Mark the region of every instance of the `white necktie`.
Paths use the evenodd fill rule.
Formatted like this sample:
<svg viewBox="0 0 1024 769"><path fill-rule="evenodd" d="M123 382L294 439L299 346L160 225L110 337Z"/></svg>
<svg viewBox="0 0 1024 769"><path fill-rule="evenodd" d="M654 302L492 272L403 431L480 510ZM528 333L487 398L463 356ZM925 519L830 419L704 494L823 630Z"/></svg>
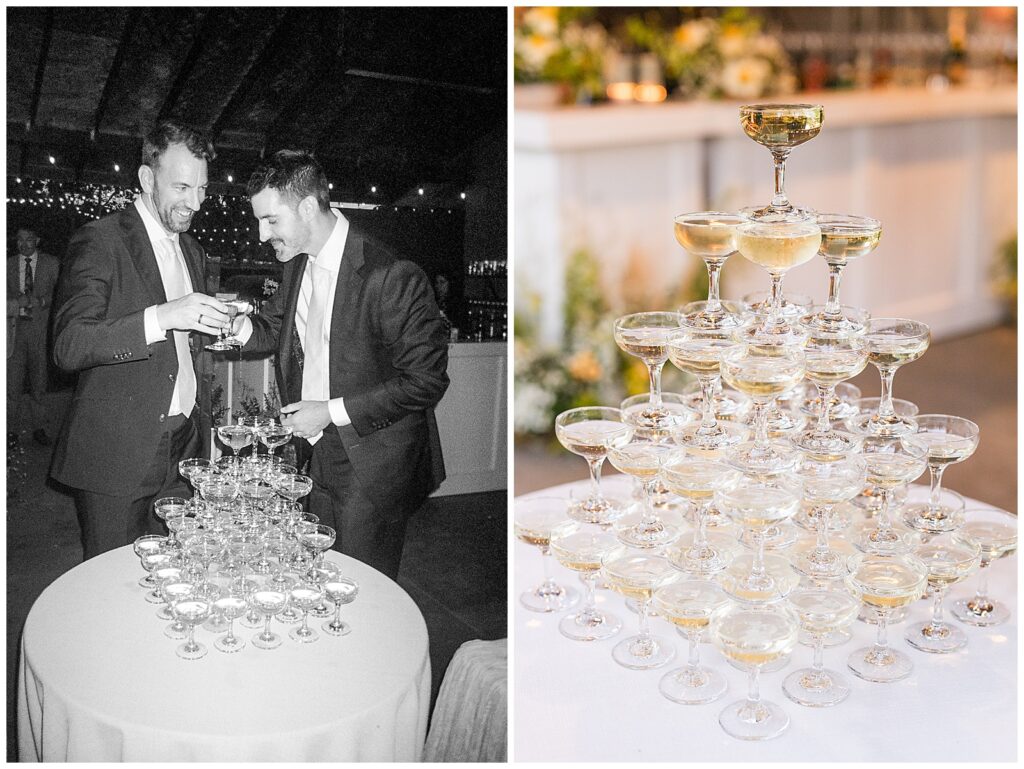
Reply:
<svg viewBox="0 0 1024 769"><path fill-rule="evenodd" d="M328 376L329 344L325 319L327 312L327 299L331 286L332 273L314 264L310 264L311 291L304 342L304 356L302 388L302 400L325 401L329 399L329 380Z"/></svg>
<svg viewBox="0 0 1024 769"><path fill-rule="evenodd" d="M196 392L196 378L188 341L189 333L185 331L173 330L173 334L178 363L178 374L176 378L175 392L180 413L187 417L191 412L195 404ZM163 266L162 274L166 297L169 301L185 296L189 291L185 276L184 259L175 238L167 238L161 241L164 245ZM168 413L169 417L175 413L175 399L172 395L171 408Z"/></svg>

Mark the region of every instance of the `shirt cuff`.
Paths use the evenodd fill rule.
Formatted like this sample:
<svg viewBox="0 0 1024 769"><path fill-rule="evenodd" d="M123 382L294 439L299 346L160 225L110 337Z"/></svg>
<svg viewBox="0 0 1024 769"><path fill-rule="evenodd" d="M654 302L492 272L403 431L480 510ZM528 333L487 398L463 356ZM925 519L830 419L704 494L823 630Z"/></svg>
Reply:
<svg viewBox="0 0 1024 769"><path fill-rule="evenodd" d="M144 331L146 344L150 345L167 339L167 332L160 328L157 318L156 309L156 304L144 309Z"/></svg>
<svg viewBox="0 0 1024 769"><path fill-rule="evenodd" d="M338 426L343 426L351 424L351 420L348 415L344 405L344 399L341 397L328 400L327 404L332 423Z"/></svg>
<svg viewBox="0 0 1024 769"><path fill-rule="evenodd" d="M241 321L239 329L235 336L242 344L244 346L253 334L253 324L248 316L244 316Z"/></svg>

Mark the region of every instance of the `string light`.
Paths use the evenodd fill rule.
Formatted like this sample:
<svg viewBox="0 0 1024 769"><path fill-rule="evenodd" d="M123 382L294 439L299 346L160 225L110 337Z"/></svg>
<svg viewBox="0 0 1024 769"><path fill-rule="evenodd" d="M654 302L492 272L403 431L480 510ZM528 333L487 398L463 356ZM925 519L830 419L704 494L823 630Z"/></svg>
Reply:
<svg viewBox="0 0 1024 769"><path fill-rule="evenodd" d="M424 193L424 189L423 188L419 188L418 191L418 193L421 197Z"/></svg>
<svg viewBox="0 0 1024 769"><path fill-rule="evenodd" d="M229 174L227 176L227 180L229 183L233 183L233 175Z"/></svg>
<svg viewBox="0 0 1024 769"><path fill-rule="evenodd" d="M377 191L377 187L375 186L371 186L371 193L376 193Z"/></svg>
<svg viewBox="0 0 1024 769"><path fill-rule="evenodd" d="M56 161L54 156L49 154L48 158L49 162L52 166Z"/></svg>
<svg viewBox="0 0 1024 769"><path fill-rule="evenodd" d="M466 198L466 194L465 192L461 192L460 194L460 198L463 200L467 199Z"/></svg>
<svg viewBox="0 0 1024 769"><path fill-rule="evenodd" d="M333 190L334 187L333 183L329 183L328 186L329 190Z"/></svg>

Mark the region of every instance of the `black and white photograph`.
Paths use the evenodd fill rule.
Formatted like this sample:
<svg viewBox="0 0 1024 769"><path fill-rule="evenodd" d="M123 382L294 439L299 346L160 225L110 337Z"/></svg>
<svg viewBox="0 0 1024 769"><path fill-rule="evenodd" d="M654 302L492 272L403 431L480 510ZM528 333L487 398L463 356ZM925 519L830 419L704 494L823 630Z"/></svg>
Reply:
<svg viewBox="0 0 1024 769"><path fill-rule="evenodd" d="M6 8L7 198L7 406L6 411L7 761L165 761L498 762L507 760L507 296L508 11L504 8L173 7Z"/></svg>

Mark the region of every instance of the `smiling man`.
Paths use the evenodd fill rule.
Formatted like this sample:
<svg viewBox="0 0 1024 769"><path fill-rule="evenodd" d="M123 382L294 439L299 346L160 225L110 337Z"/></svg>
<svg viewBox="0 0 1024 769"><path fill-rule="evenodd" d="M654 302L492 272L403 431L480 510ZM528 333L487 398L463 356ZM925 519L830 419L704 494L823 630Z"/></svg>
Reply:
<svg viewBox="0 0 1024 769"><path fill-rule="evenodd" d="M59 367L79 373L74 397L54 455L51 476L74 490L85 559L131 542L140 535L161 530L151 508L154 498L186 492L176 467L181 458L197 455L201 444L196 411L197 377L194 360L204 341L190 333L213 335L228 324L227 306L205 294L204 252L186 232L206 195L208 163L216 154L206 136L186 125L166 120L145 137L138 177L143 192L131 206L81 227L69 245L66 267L60 283L54 329L54 359Z"/></svg>
<svg viewBox="0 0 1024 769"><path fill-rule="evenodd" d="M252 175L248 187L261 241L272 244L278 260L285 263L281 286L258 315L242 320L240 335L247 351L276 352L276 375L282 403L282 423L293 428L301 463L307 456L314 486L309 498L310 511L337 531L334 548L397 578L408 519L445 477L434 409L447 388L447 336L428 279L415 263L397 258L372 237L330 207L327 179L318 162L308 153L283 149Z"/></svg>

